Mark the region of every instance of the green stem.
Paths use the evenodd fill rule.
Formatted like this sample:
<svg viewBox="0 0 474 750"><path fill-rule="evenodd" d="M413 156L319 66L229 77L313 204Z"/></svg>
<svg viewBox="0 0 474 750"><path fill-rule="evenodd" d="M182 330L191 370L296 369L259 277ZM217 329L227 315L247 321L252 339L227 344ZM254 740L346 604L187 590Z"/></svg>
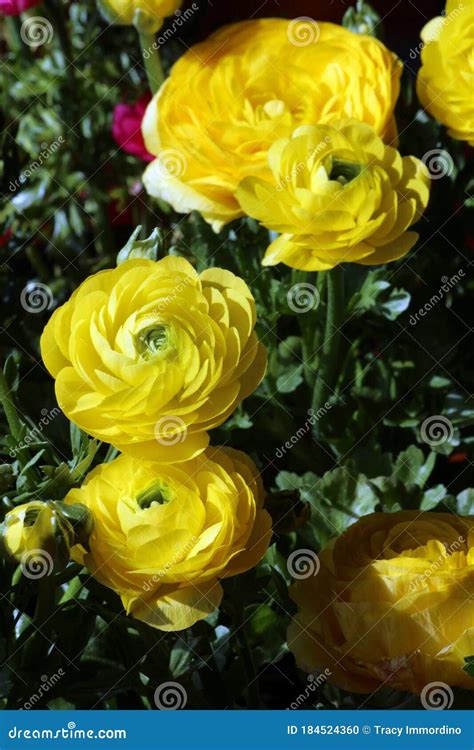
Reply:
<svg viewBox="0 0 474 750"><path fill-rule="evenodd" d="M245 629L246 625L242 623L237 634L238 650L244 669L247 680L247 708L256 710L261 707L261 700L257 674L250 646Z"/></svg>
<svg viewBox="0 0 474 750"><path fill-rule="evenodd" d="M56 28L59 43L64 61L64 66L69 85L71 88L71 100L74 105L78 103L73 94L78 95L72 59L72 51L69 37L68 30L63 8L60 4L56 4L55 0L43 0Z"/></svg>
<svg viewBox="0 0 474 750"><path fill-rule="evenodd" d="M31 59L31 49L25 44L23 44L21 37L21 19L17 16L7 16L5 19L5 24L7 40L8 45L11 50L17 53L21 51L25 58Z"/></svg>
<svg viewBox="0 0 474 750"><path fill-rule="evenodd" d="M343 323L345 310L344 297L344 285L343 270L341 266L337 266L330 271L326 272L327 296L326 321L320 366L313 394L312 407L315 413L323 406L330 394L334 392L337 381L337 369L339 365L340 335L340 329Z"/></svg>
<svg viewBox="0 0 474 750"><path fill-rule="evenodd" d="M18 442L22 440L23 426L14 403L11 397L10 391L3 369L0 368L0 398L12 437Z"/></svg>
<svg viewBox="0 0 474 750"><path fill-rule="evenodd" d="M144 66L146 71L148 81L152 94L156 94L164 80L164 75L159 52L155 42L155 33L143 31L138 31L139 38Z"/></svg>

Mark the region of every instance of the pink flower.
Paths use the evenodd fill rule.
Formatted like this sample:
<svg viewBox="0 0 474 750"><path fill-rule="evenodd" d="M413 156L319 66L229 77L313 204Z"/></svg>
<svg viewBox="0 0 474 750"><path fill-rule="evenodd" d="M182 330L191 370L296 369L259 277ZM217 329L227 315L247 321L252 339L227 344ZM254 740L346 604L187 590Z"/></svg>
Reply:
<svg viewBox="0 0 474 750"><path fill-rule="evenodd" d="M116 105L113 112L112 127L112 135L117 144L126 152L134 155L145 161L150 161L154 158L146 149L141 130L141 124L147 105L151 98L150 94L145 94L136 101L135 104L130 104L121 103Z"/></svg>
<svg viewBox="0 0 474 750"><path fill-rule="evenodd" d="M29 8L34 6L38 4L42 0L0 0L0 15L7 16L16 16L20 14Z"/></svg>

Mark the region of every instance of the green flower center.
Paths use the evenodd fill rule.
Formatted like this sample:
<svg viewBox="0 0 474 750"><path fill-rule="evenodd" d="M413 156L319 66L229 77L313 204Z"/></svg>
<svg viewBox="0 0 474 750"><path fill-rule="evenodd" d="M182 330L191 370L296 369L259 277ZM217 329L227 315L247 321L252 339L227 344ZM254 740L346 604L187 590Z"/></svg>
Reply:
<svg viewBox="0 0 474 750"><path fill-rule="evenodd" d="M142 329L136 336L136 345L138 350L142 357L147 358L153 357L164 350L168 344L168 330L166 326L159 324Z"/></svg>
<svg viewBox="0 0 474 750"><path fill-rule="evenodd" d="M360 175L363 168L361 164L344 160L333 158L330 171L328 175L330 180L337 181L341 184L344 185L350 182Z"/></svg>
<svg viewBox="0 0 474 750"><path fill-rule="evenodd" d="M170 501L171 497L169 487L161 483L157 482L152 484L136 496L136 501L139 507L143 510L148 508L155 503L162 505Z"/></svg>

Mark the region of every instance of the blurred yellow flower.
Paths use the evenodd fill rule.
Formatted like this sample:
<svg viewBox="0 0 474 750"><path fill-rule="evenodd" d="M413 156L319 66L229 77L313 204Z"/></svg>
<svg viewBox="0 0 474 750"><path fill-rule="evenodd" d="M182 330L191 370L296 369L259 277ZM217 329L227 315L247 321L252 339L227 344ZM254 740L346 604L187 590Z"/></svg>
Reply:
<svg viewBox="0 0 474 750"><path fill-rule="evenodd" d="M102 271L85 280L66 303L53 313L41 337L41 353L46 366L56 381L56 394L59 405L69 419L91 435L111 444L126 453L158 461L181 461L195 456L205 449L209 441L207 431L225 421L245 397L252 393L264 375L267 354L253 331L256 317L254 299L244 281L226 270L210 268L199 275L185 259L169 256L157 262L144 259L128 260L114 269Z"/></svg>
<svg viewBox="0 0 474 750"><path fill-rule="evenodd" d="M141 15L141 22L146 24L150 32L156 31L162 26L164 19L172 14L181 7L183 0L99 0L99 7L105 17L110 23L122 25L132 25Z"/></svg>
<svg viewBox="0 0 474 750"><path fill-rule="evenodd" d="M288 642L299 666L310 672L328 669L331 674L330 680L341 688L360 693L371 692L382 686L419 693L430 683L440 679L450 685L474 689L474 680L463 671L464 657L474 653L474 517L461 517L445 513L421 513L417 510L393 513L375 513L362 518L338 538L330 542L320 554L320 569L317 575L299 581L289 590L299 609L288 631Z"/></svg>
<svg viewBox="0 0 474 750"><path fill-rule="evenodd" d="M281 234L268 248L262 264L270 266L281 262L291 267L308 271L329 269L343 262L355 262L368 265L385 263L404 256L418 239L417 233L406 231L421 215L428 202L430 182L427 169L414 157L402 157L395 149L385 145L369 126L353 121L343 121L333 126L301 126L288 138L277 141L269 150L269 163L274 179L248 177L242 181L237 191L237 197L245 213L258 220L265 226Z"/></svg>
<svg viewBox="0 0 474 750"><path fill-rule="evenodd" d="M269 147L277 139L289 136L299 124L329 123L344 117L352 117L368 123L384 138L391 139L396 135L393 111L399 92L399 82L402 66L396 57L374 38L353 33L340 26L303 19L288 20L271 18L242 22L223 28L184 54L172 68L171 75L149 105L142 126L147 150L157 157L146 169L143 182L150 194L168 201L179 212L199 211L217 232L225 223L243 215L234 194L238 184L246 175L268 177L267 156Z"/></svg>
<svg viewBox="0 0 474 750"><path fill-rule="evenodd" d="M93 516L94 526L89 541L90 553L78 546L73 549L73 558L87 566L95 578L118 593L128 614L162 630L181 630L208 616L220 603L223 593L219 580L246 571L257 564L267 549L271 534L271 518L263 508L263 487L255 466L245 454L228 448L209 448L197 458L175 466L140 460L123 455L108 464L101 465L92 471L81 488L70 491L65 502L81 503L87 506Z"/></svg>
<svg viewBox="0 0 474 750"><path fill-rule="evenodd" d="M423 46L421 53L422 66L418 74L417 85L418 96L423 106L438 120L447 127L450 135L454 138L466 141L474 147L474 3L470 0L463 3L456 0L448 0L444 16L435 17L424 27L421 34Z"/></svg>

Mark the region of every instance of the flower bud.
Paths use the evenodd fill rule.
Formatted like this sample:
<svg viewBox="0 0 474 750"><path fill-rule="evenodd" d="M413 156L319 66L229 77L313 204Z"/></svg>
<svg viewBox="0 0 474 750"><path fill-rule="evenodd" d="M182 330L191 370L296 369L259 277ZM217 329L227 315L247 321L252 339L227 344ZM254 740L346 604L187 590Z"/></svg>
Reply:
<svg viewBox="0 0 474 750"><path fill-rule="evenodd" d="M342 23L344 27L355 33L363 34L378 37L377 32L380 28L381 19L379 14L367 3L362 0L358 0L355 7L350 7L344 15Z"/></svg>
<svg viewBox="0 0 474 750"><path fill-rule="evenodd" d="M91 516L85 507L74 505L66 506L62 503L32 501L18 506L9 511L0 527L0 533L3 550L12 558L21 563L27 576L33 578L49 575L55 570L60 570L66 566L70 559L70 547L79 542L86 546L91 529Z"/></svg>
<svg viewBox="0 0 474 750"><path fill-rule="evenodd" d="M153 229L149 237L144 240L137 239L140 233L142 226L138 225L123 248L119 252L117 256L117 266L130 259L143 258L156 261L158 257L159 248L163 240L161 231L157 228Z"/></svg>

